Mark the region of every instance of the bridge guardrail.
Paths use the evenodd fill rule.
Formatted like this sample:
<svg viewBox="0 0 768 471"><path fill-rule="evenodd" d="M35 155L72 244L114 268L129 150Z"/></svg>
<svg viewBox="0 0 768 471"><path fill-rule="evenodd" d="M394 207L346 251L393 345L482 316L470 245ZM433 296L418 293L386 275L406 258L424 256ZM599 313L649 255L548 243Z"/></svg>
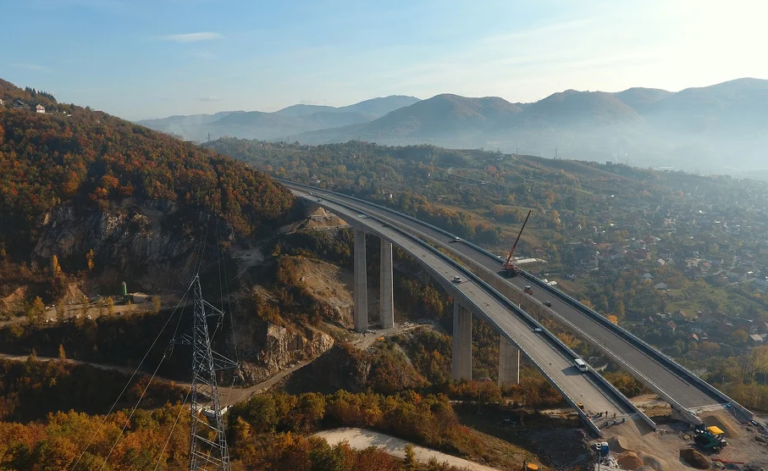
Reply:
<svg viewBox="0 0 768 471"><path fill-rule="evenodd" d="M663 353L655 349L637 336L614 324L598 313L582 304L565 293L550 286L528 272L522 271L523 276L546 289L568 303L573 307L584 312L631 341L641 346L643 350L660 359L677 371L682 372L684 376L716 395L746 416L750 420L754 418L754 414L737 402L722 392L715 388ZM393 209L349 195L341 195L365 204L370 205L413 221L452 238L457 237L444 229L422 221L409 215L401 213ZM485 249L461 238L460 242L489 257L496 260L497 256ZM326 189L289 181L283 179L275 178L277 181L314 190L318 190L330 193L335 193Z"/></svg>
<svg viewBox="0 0 768 471"><path fill-rule="evenodd" d="M659 358L673 370L692 381L708 390L739 411L751 420L753 417L753 413L742 406L725 394L712 386L662 352L654 348L642 339L623 328L612 323L606 318L590 308L584 305L567 294L545 283L527 271L522 271L521 274L527 279L550 292L573 307L580 310L620 335L626 338L637 346L641 347L641 350L653 357Z"/></svg>
<svg viewBox="0 0 768 471"><path fill-rule="evenodd" d="M543 333L549 338L550 343L567 355L574 359L581 358L551 332L544 328L537 320L521 309L494 288L481 279L475 274L421 239L399 228L395 227L388 221L382 220L376 216L366 214L367 219L372 219L393 229L433 253L447 263L455 268L488 292L498 301L514 312L532 326L541 328ZM590 419L586 413L579 408L575 400L566 393L553 377L548 375L538 363L529 357L529 359L543 375L547 377L553 385L577 412L582 422L598 436L602 436L598 426ZM655 424L629 401L621 392L617 390L600 375L590 368L590 373L606 386L608 390L638 414L655 429ZM363 213L359 209L327 197L327 200L354 212ZM503 331L490 317L482 316L499 331ZM299 185L293 185L316 189L305 185Z"/></svg>

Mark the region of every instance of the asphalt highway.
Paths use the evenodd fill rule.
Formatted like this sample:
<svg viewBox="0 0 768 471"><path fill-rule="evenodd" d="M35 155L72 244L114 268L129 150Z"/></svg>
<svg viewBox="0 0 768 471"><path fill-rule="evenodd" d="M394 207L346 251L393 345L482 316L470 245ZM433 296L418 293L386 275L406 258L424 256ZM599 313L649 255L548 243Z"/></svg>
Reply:
<svg viewBox="0 0 768 471"><path fill-rule="evenodd" d="M583 340L610 352L622 360L627 371L640 379L652 382L655 386L684 407L690 409L718 404L722 400L703 386L673 372L660 357L641 350L614 330L595 320L586 313L567 304L542 289L534 287L533 297L540 302L548 301L553 305L549 308L554 318L566 326L575 330ZM340 202L382 219L390 221L393 225L407 227L418 231L423 234L425 240L443 247L459 255L480 264L520 290L526 285L531 283L521 276L509 279L503 277L500 272L502 262L470 246L428 226L405 216L340 194L312 188L312 194L328 200ZM285 184L295 190L302 187Z"/></svg>
<svg viewBox="0 0 768 471"><path fill-rule="evenodd" d="M457 283L453 281L458 269L447 260L392 226L361 215L329 199L318 202L317 198L298 188L291 188L295 195L311 200L332 211L353 226L364 226L366 232L384 237L422 263L436 280L449 290L455 299L463 297L469 305L465 306L476 315L480 313L539 367L541 371L575 403L582 402L585 410L627 416L634 414L634 410L624 401L616 390L595 378L596 372L581 373L574 365L573 360L547 336L533 330L534 325L508 307L483 286L464 277L464 281Z"/></svg>

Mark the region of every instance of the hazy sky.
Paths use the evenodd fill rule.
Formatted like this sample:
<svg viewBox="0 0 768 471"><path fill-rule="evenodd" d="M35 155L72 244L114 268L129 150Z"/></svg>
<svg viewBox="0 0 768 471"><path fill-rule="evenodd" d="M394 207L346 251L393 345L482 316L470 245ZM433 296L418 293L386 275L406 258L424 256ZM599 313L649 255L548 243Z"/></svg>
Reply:
<svg viewBox="0 0 768 471"><path fill-rule="evenodd" d="M295 103L343 105L378 96L401 94L426 98L446 92L470 96L500 96L510 101L533 101L565 89L618 91L635 85L673 90L716 83L740 77L768 78L765 48L768 43L768 2L739 0L387 0L383 1L345 0L2 0L0 10L0 78L52 92L59 100L90 106L130 119L241 109L271 111Z"/></svg>

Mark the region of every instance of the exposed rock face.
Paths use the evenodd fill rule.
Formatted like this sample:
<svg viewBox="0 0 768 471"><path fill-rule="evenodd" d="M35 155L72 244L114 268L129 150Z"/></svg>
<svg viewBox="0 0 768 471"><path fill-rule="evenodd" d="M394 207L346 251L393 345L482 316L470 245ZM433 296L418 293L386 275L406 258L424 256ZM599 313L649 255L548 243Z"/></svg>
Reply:
<svg viewBox="0 0 768 471"><path fill-rule="evenodd" d="M356 350L347 344L338 344L321 356L311 364L311 373L314 378L322 378L321 383L327 388L325 392L330 393L339 389L343 389L353 392L361 392L367 389L368 378L371 372L372 365L368 356L363 352Z"/></svg>
<svg viewBox="0 0 768 471"><path fill-rule="evenodd" d="M209 242L213 241L214 233L219 240L233 240L232 229L221 221L219 226L213 217L203 212L196 213L190 210L179 210L174 203L167 201L139 201L128 199L104 209L69 206L59 206L42 217L38 227L40 235L32 254L33 262L39 265L48 264L54 254L66 272L88 271L86 255L90 250L94 251L95 270L84 282L112 288L125 279L131 291L139 290L151 293L166 292L188 285L199 265L199 242L207 222ZM330 336L309 327L285 327L265 322L241 306L234 308L237 328L235 335L240 359L245 363L240 372L246 384L254 384L265 380L293 364L317 357L331 348L334 343ZM245 254L239 248L241 257L236 261L247 268L263 261L263 257L258 251ZM237 298L254 286L238 276L239 287L233 285L233 296ZM203 269L218 256L215 249L208 248L204 253Z"/></svg>
<svg viewBox="0 0 768 471"><path fill-rule="evenodd" d="M27 288L25 285L14 290L10 295L0 298L0 312L5 311L10 309L16 305L23 302L27 292Z"/></svg>
<svg viewBox="0 0 768 471"><path fill-rule="evenodd" d="M33 259L38 263L48 263L52 255L56 255L62 265L66 264L76 269L84 267L86 254L93 249L97 268L108 279L110 275L120 277L132 277L132 283L139 283L136 288L149 291L170 286L178 287L178 281L188 281L197 265L194 250L200 234L185 234L176 220L170 221L177 212L176 206L170 201L148 201L136 202L129 199L104 210L70 206L60 206L45 214L40 225L40 236L33 252ZM200 212L200 228L206 222L206 216ZM116 280L104 280L111 283Z"/></svg>
<svg viewBox="0 0 768 471"><path fill-rule="evenodd" d="M300 332L290 330L284 327L270 324L260 338L254 339L247 343L244 359L246 362L241 369L246 384L254 384L265 380L292 364L315 358L330 349L334 344L333 339L327 334L312 330L306 336ZM260 349L254 356L252 353L258 345ZM238 335L242 341L242 336Z"/></svg>

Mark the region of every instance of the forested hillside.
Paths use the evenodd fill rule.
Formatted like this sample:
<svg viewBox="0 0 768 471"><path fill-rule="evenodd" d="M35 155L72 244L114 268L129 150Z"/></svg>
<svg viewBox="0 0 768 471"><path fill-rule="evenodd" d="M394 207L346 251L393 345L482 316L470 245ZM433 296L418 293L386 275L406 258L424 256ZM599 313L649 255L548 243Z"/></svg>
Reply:
<svg viewBox="0 0 768 471"><path fill-rule="evenodd" d="M545 261L524 266L557 283L563 289L692 368L751 407L765 408L768 391L761 344L768 336L768 247L763 236L768 226L768 193L761 182L716 175L704 176L687 173L636 168L625 165L552 159L477 150L454 150L428 146L387 147L358 141L318 146L223 139L207 145L277 176L347 193L403 211L505 255L529 209L534 210L516 254ZM640 94L633 100L653 100L653 93Z"/></svg>
<svg viewBox="0 0 768 471"><path fill-rule="evenodd" d="M6 82L0 82L0 97L5 103L0 108L0 243L15 260L28 259L30 248L36 243L37 229L43 216L54 207L75 203L79 206L105 209L110 202L127 198L170 201L186 207L220 213L239 235L256 234L285 221L293 205L293 197L268 177L233 160L106 114L75 106L58 104L52 96L21 90ZM37 103L43 103L48 111L44 114L12 106L17 99L33 109Z"/></svg>

